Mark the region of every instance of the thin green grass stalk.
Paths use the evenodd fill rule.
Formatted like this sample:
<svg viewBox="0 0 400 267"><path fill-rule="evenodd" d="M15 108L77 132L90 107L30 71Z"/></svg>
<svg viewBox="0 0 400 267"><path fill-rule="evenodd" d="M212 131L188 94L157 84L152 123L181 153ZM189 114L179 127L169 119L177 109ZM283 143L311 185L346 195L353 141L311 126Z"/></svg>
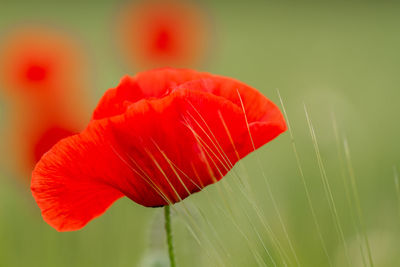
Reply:
<svg viewBox="0 0 400 267"><path fill-rule="evenodd" d="M290 249L295 259L296 263L297 266L301 266L299 261L297 255L290 237L287 231L287 229L284 222L283 221L281 214L274 196L272 192L269 180L266 175L263 167L262 166L260 158L256 152L257 162L262 172L263 177L265 182L266 182L268 193L272 201L273 206L278 216L279 221L284 232L284 234L288 242L289 246ZM240 94L238 90L237 89L237 93L239 97L241 104L242 109L243 111L246 124L249 135L253 148L254 152L256 150L253 139L251 134L250 129L248 122L246 113L242 99Z"/></svg>
<svg viewBox="0 0 400 267"><path fill-rule="evenodd" d="M221 266L225 266L225 264L220 257L219 253L217 253L217 251L214 246L214 243L206 237L201 228L197 223L196 221L190 213L186 206L184 202L180 201L187 217L191 222L193 226L197 228L200 233L202 233L210 247L213 248L212 250L216 256L217 260L220 262ZM170 167L181 183L183 183L179 175L175 169L176 164L169 159L167 155L163 152L157 144L153 141L154 144L159 151L167 162L168 162ZM169 179L166 175L164 171L158 163L153 156L154 155L149 154L150 157L152 157L154 162L155 162L156 166L164 176L164 177L171 187L179 199L181 200L181 198L178 194L176 190L173 186ZM187 177L188 177L185 173L183 174ZM191 231L192 234L195 231ZM188 192L189 194L190 196L190 192ZM189 180L193 181L192 179ZM174 207L173 205L170 206Z"/></svg>
<svg viewBox="0 0 400 267"><path fill-rule="evenodd" d="M399 213L400 215L400 187L399 176L396 166L393 166L394 181L396 192L396 194L398 202Z"/></svg>
<svg viewBox="0 0 400 267"><path fill-rule="evenodd" d="M218 245L224 253L228 258L229 259L231 259L231 254L227 251L223 245L223 243L217 231L213 225L211 224L210 220L206 217L204 213L200 208L196 207L197 210L202 218L206 223L209 228L211 229L212 233L216 240L218 244ZM210 201L211 204L210 198L207 199Z"/></svg>
<svg viewBox="0 0 400 267"><path fill-rule="evenodd" d="M164 175L167 181L170 185L172 187L172 185L169 180L166 176L163 170L161 170L160 166L154 158L154 161L156 165ZM246 240L247 241L248 241L250 246L252 244L248 238L241 230L239 226L234 222L234 224L242 234ZM178 177L181 180L178 173L174 167L173 163L167 158L166 160L170 163L170 167L174 170L173 171ZM227 209L230 213L232 218L234 218L233 213L226 201L225 196L224 198L225 202L223 203L226 205ZM256 252L255 254L255 250L252 250L256 259L259 263L260 256ZM156 145L159 149L161 154L165 157L167 156L160 150L160 148ZM172 188L177 196L180 200L180 196L179 196L174 188ZM257 236L260 237L259 233L256 230L254 226L253 225L253 229L255 229ZM217 163L216 165L214 161L213 164L218 168ZM231 191L233 190L228 190L229 189L228 187L227 192ZM203 145L200 141L199 142L200 145ZM213 152L212 149L209 148L210 151ZM264 248L266 248L264 244L262 243ZM268 255L270 256L269 252L267 250ZM218 151L218 147L213 143L217 148ZM219 159L219 156L215 158ZM224 165L222 162L220 164ZM262 266L266 264L261 264ZM222 192L220 192L223 196ZM279 211L280 210L276 211L279 212ZM151 156L153 155L148 155ZM246 214L248 217L247 213Z"/></svg>
<svg viewBox="0 0 400 267"><path fill-rule="evenodd" d="M129 165L131 169L146 181L151 181L150 177L148 175L134 160L130 158L130 159L135 165L138 169L138 170L135 169L130 166L118 153L117 153L115 149L114 151L121 160L125 163ZM169 198L166 196L162 189L157 186L158 185L150 184L169 205L175 210L176 210ZM196 235L191 225L184 220L186 223L190 233L194 236L195 240L199 243L199 245L204 247L200 241L199 237ZM216 259L221 262L221 266L225 266L224 262L220 259L220 254L216 253ZM185 211L188 218L191 219L191 215L185 207L183 202L182 204L183 206ZM203 233L202 232L200 228L196 223L196 221L192 219L193 226L194 226L198 228L200 233ZM160 170L162 174L164 174L165 179L168 181L170 180L166 177L164 170ZM213 243L211 241L207 240L209 244L209 247L213 247ZM175 193L177 194L175 188L171 185L173 184L169 183ZM149 152L148 152L150 157L153 158L155 157ZM155 162L156 166L160 167L156 161ZM207 249L206 252L209 256L208 250ZM214 249L211 250L215 252L217 251ZM179 195L178 198L180 198ZM179 214L178 211L177 214Z"/></svg>
<svg viewBox="0 0 400 267"><path fill-rule="evenodd" d="M182 220L186 223L186 226L188 230L192 235L194 237L196 241L199 245L205 252L208 257L206 258L214 264L217 262L213 261L212 262L212 257L208 249L206 249L206 245L205 247L202 242L194 230L186 220ZM224 262L220 257L220 256L216 249L212 248L213 246L209 240L207 239L206 241L211 244L211 249L217 256L215 257L218 262L220 263L220 266L226 266ZM203 233L204 235L204 231L200 231Z"/></svg>
<svg viewBox="0 0 400 267"><path fill-rule="evenodd" d="M135 160L127 155L131 163L135 165L137 169L133 168L133 166L126 161L117 151L117 150L112 147L113 151L117 156L123 163L128 165L131 170L141 177L144 181L148 182L151 187L168 203L168 210L171 206L176 212L175 206L173 206L171 201L166 195L161 188L160 188L155 184L151 183L152 180L149 176L140 166ZM193 236L198 243L200 247L204 247L199 238L196 234L191 225L185 220L186 226L189 231ZM156 165L164 176L167 181L170 181L166 176L164 171L161 168L158 163L154 160L154 161ZM223 262L219 257L219 253L216 253L216 258L221 262L221 266L225 266ZM169 183L174 192L178 194L173 186L170 182ZM188 218L192 218L190 214L185 208ZM192 224L200 229L199 225L196 225L195 220L191 220L195 222ZM149 156L153 159L155 157L148 151ZM210 256L209 251L205 249L206 254ZM210 247L213 247L213 243L209 241ZM217 250L213 249L211 250L215 252ZM200 230L199 231L200 233L204 233ZM177 198L180 198L179 194ZM185 207L184 204L181 205ZM180 214L177 212L178 216Z"/></svg>
<svg viewBox="0 0 400 267"><path fill-rule="evenodd" d="M356 220L354 216L355 212L354 204L352 200L351 194L348 182L346 178L347 176L345 173L345 164L342 156L343 154L341 147L341 143L339 133L338 127L335 114L332 111L331 115L332 119L332 123L335 139L337 154L339 161L339 165L342 181L344 186L345 192L346 201L350 211L350 216L353 228L356 234L358 245L359 243L360 253L363 261L363 265L367 267L367 257L364 252L362 240L360 238L360 230L357 224Z"/></svg>
<svg viewBox="0 0 400 267"><path fill-rule="evenodd" d="M227 266L221 258L221 256L217 251L217 250L214 245L214 242L211 241L204 233L204 232L190 213L186 206L185 205L183 201L182 203L182 207L184 211L184 213L191 224L191 225L195 227L199 233L202 233L202 235L207 243L208 244L207 247L211 248L211 249L214 253L215 257L220 264L220 266ZM191 227L189 223L188 224L191 229L192 229L192 233L195 233L194 229ZM202 246L204 250L208 251L206 247L207 246Z"/></svg>
<svg viewBox="0 0 400 267"><path fill-rule="evenodd" d="M188 209L184 204L184 202L182 202L182 207L184 211L183 213L187 216L186 217L189 221L184 220L189 231L194 237L198 243L203 249L209 257L211 256L209 252L209 250L213 251L215 256L216 262L212 262L213 264L214 266L218 261L219 265L217 266L226 266L226 263L222 260L221 256L218 252L217 248L213 245L216 245L208 238L207 237L205 233L198 224L196 220L190 213ZM203 244L200 239L200 238L196 233L193 227L194 227L198 230L197 231L201 233L203 237L205 242L207 243L207 246L203 245ZM200 211L200 210L197 206L196 209ZM177 210L178 214L180 213ZM211 248L212 249L207 249L207 248Z"/></svg>
<svg viewBox="0 0 400 267"><path fill-rule="evenodd" d="M185 173L176 166L161 149L157 144L153 141L154 144L165 159L169 164L170 167L183 186L186 190L189 195L190 195L190 193L186 186L187 185L184 185L183 181L178 172L178 170L183 173L183 175L191 181L193 182L193 179L192 179ZM189 212L185 205L183 204L182 204L184 209L186 210L189 215ZM197 184L196 186L198 186Z"/></svg>
<svg viewBox="0 0 400 267"><path fill-rule="evenodd" d="M189 125L187 125L189 129L193 132L195 136L199 141L199 143L207 153L209 156L208 149L216 157L226 170L233 168L233 164L229 160L224 151L220 151L219 152L219 148L222 149L217 140L214 141L211 136L216 139L210 128L208 126L206 122L202 117L200 113L194 108L197 113L202 120L206 127L210 132L210 134L207 133L201 125L194 117L193 115L189 114L199 127L202 131L208 138L217 150L224 161L219 159L215 152L209 147ZM286 267L286 264L282 255L282 249L277 239L274 235L272 231L270 226L266 223L264 218L260 215L253 201L251 201L248 195L243 192L243 190L240 190L241 192L253 207L255 209L256 213L266 229L271 240L279 253L284 264ZM248 183L244 183L238 174L233 169L233 174L237 176L242 185L248 185ZM229 205L225 202L230 212L231 218L235 219L234 218L233 212L229 207ZM228 137L230 134L226 127L226 125L222 117L221 120L227 131ZM231 188L224 184L227 192L232 192ZM255 228L253 230L257 233L255 234L259 236L258 232ZM266 245L262 243L263 247L266 249ZM248 239L243 232L242 234L243 236ZM239 226L234 222L235 227ZM219 167L213 162L215 167ZM267 255L271 254L267 251L266 251ZM270 260L274 263L273 259ZM229 166L225 166L226 163ZM231 144L235 147L233 143ZM222 212L225 213L225 211Z"/></svg>
<svg viewBox="0 0 400 267"><path fill-rule="evenodd" d="M237 183L238 188L241 193L252 207L258 217L262 223L269 233L268 236L270 236L272 242L276 244L277 251L280 255L283 265L287 266L281 251L281 247L278 243L279 243L274 235L270 226L265 226L265 216L263 216L255 203L255 200L253 196L253 192L248 182L248 176L247 171L243 163L239 160L238 162L243 172L245 173L246 179L241 179L241 176L235 171L237 170L232 169L233 174L237 179L233 180ZM267 249L264 243L260 237L260 235L256 228L253 225L244 207L242 207L245 213L248 218L249 222L252 226L254 231L258 237L263 247L267 254L270 258L274 266L276 266L276 263ZM229 132L229 131L222 117L221 116L221 120L236 152L239 159L239 156ZM233 169L233 164L228 160ZM248 194L244 193L244 189L246 190ZM286 258L288 258L286 254Z"/></svg>
<svg viewBox="0 0 400 267"><path fill-rule="evenodd" d="M366 231L363 218L363 213L361 207L359 195L356 182L354 171L352 165L349 146L346 138L344 138L344 148L346 159L348 169L351 183L351 186L353 194L356 204L356 208L359 221L364 239L366 245L369 262L371 267L373 267L374 266L372 254L371 250L370 245Z"/></svg>
<svg viewBox="0 0 400 267"><path fill-rule="evenodd" d="M202 247L206 254L211 258L211 254L210 254L208 249L206 248L211 248L210 250L214 252L215 258L218 263L219 261L220 266L226 266L225 262L223 261L214 244L205 234L195 219L190 213L188 208L185 206L184 202L181 202L182 208L184 212L182 213L175 209L175 206L171 205L174 209L178 215L181 214L185 214L184 220L183 220L186 224L186 226L189 231L193 236L199 245L201 247ZM204 238L204 240L207 244L208 245L204 245L194 229L195 227L199 233L201 233ZM213 262L214 265L217 262Z"/></svg>
<svg viewBox="0 0 400 267"><path fill-rule="evenodd" d="M223 198L223 202L228 210L232 216L230 217L234 218L233 215L233 213L227 200L224 193L221 191L219 187L218 187L220 194ZM184 203L182 201L182 205L188 217L198 229L200 229L199 231L201 231L200 226L196 225L195 221L190 214ZM261 257L258 255L254 254L255 253L257 253L256 250L250 250L254 255L256 259L260 259ZM248 239L246 235L242 232L242 234L249 243L250 246L252 244ZM217 257L223 267L225 265L222 260L218 257ZM211 247L213 247L212 243L211 241L207 242L211 244ZM164 170L163 172L162 170L162 174L164 174L164 176L166 176ZM259 264L262 266L264 266L264 264ZM169 180L167 177L164 177L168 180ZM212 250L216 252L216 250L214 249ZM167 157L166 159L170 161ZM235 225L237 227L238 227L236 223ZM156 166L159 167L159 164ZM164 156L166 157L165 153ZM214 164L216 163L214 162L213 162ZM178 198L180 198L179 195ZM237 229L240 230L240 228ZM172 169L172 164L171 167Z"/></svg>
<svg viewBox="0 0 400 267"><path fill-rule="evenodd" d="M280 256L280 258L284 266L287 266L286 260L290 262L290 260L287 254L282 247L279 241L273 232L271 227L268 222L265 218L261 211L255 203L254 198L250 199L247 195L246 193L239 189L241 192L245 197L248 202L252 207L253 208L257 218L259 219L262 225L266 231L271 240L273 245ZM258 237L260 235L254 226L253 229L255 232ZM246 211L244 207L242 207L243 211L248 216ZM263 244L264 249L266 249L265 245L261 240L262 246ZM265 250L269 256L271 256L269 252L270 251ZM270 257L274 265L276 264L274 260Z"/></svg>
<svg viewBox="0 0 400 267"><path fill-rule="evenodd" d="M267 254L269 258L270 258L273 265L274 266L276 267L276 263L273 258L265 244L261 237L260 233L259 232L253 223L251 219L246 210L246 208L241 205L242 206L242 210L244 214L245 214L249 224L250 225L252 230L254 231L262 246L264 250Z"/></svg>
<svg viewBox="0 0 400 267"><path fill-rule="evenodd" d="M247 180L242 180L240 176L233 170L233 174L238 178L233 181L238 182L238 180L240 184L238 187L246 199L252 206L263 225L266 229L271 240L279 253L284 266L287 266L284 259L282 252L283 250L279 243L279 242L273 233L270 226L265 221L264 217L260 215L260 212L255 204L255 201L252 201L249 196L253 196L252 195L251 189ZM222 149L217 140L213 141L208 133L201 127L200 127L210 140L217 150ZM233 169L233 165L229 159L226 155L224 151L218 151L221 156L226 158L225 161L229 166L225 169L229 171L229 167ZM226 126L226 124L223 119L221 113L220 116L221 121L225 128L226 132L229 137L234 148L236 149L232 139L229 131ZM207 124L203 118L203 121L210 132L212 137L216 139L214 135L211 131ZM251 193L248 195L243 191L242 186L248 190ZM258 237L260 235L255 227L253 227L253 229ZM264 243L261 238L260 240L264 249L267 249ZM267 255L271 256L270 251L266 251ZM274 265L275 265L275 261L270 257ZM240 163L240 159L236 150L238 159ZM289 259L286 253L285 256L289 261ZM244 212L246 212L245 208L242 207ZM202 117L201 114L198 113L199 116ZM241 165L242 169L245 166ZM191 118L195 120L193 116ZM231 192L233 190L228 190Z"/></svg>
<svg viewBox="0 0 400 267"><path fill-rule="evenodd" d="M317 233L321 243L322 248L328 260L329 265L333 267L332 261L330 257L323 237L320 226L319 222L318 222L314 207L312 203L310 192L307 185L303 169L301 163L294 137L294 136L288 116L281 96L279 90L277 90L278 95L280 99L281 106L285 117L289 132L293 151L295 156L297 165L300 175L303 186L305 190L307 201L310 208L310 209L314 224L315 224Z"/></svg>
<svg viewBox="0 0 400 267"><path fill-rule="evenodd" d="M335 222L335 226L338 233L342 242L345 253L345 256L349 266L351 266L350 258L348 254L348 250L347 245L341 225L340 219L337 210L335 202L329 182L320 152L318 143L314 128L308 112L304 104L304 109L306 116L314 148L317 158L317 160L324 189L325 194L328 200L329 205L332 216Z"/></svg>
<svg viewBox="0 0 400 267"><path fill-rule="evenodd" d="M218 186L217 188L223 201L221 202L225 204L225 208L228 210L231 215L231 218L234 218L233 213L228 203L226 196L221 190ZM184 202L182 202L182 205L188 217L199 230L200 232L201 230L201 228L195 223L195 219L191 216L188 210L184 204ZM232 222L234 223L235 227L237 227L239 232L240 232L249 243L250 246L251 244L251 243L247 237L241 230L238 226L233 220ZM224 262L221 259L218 254L216 249L213 249L213 251L219 256L217 257L220 262L222 266L225 266ZM212 241L208 240L208 244L209 242L211 246L209 247L213 247ZM258 255L254 255L256 259L259 259L261 257ZM251 250L252 254L257 253L255 250ZM262 267L265 264L261 264Z"/></svg>
<svg viewBox="0 0 400 267"><path fill-rule="evenodd" d="M182 178L180 176L178 172L179 171L195 185L200 189L202 188L194 182L193 179L188 176L183 170L179 169L176 165L161 149L157 144L153 141L154 144L165 159L169 164L170 167L181 183L183 184ZM219 245L227 256L230 257L229 253L223 248L222 243L218 237L218 236L215 230L211 225L205 216L203 214L203 218L210 227L214 230L214 234L219 242ZM199 230L200 231L204 234L200 227L196 224L196 220L191 216L189 211L186 207L184 203L182 201L182 206L188 217L196 225ZM191 228L189 224L187 226L189 230L194 236L196 240L199 244L201 247L201 242L199 242L199 240L193 229ZM220 256L216 249L212 249L217 255L222 264L221 266L225 265L220 257ZM184 186L190 196L190 192L187 189L185 185ZM197 210L200 211L199 207Z"/></svg>
<svg viewBox="0 0 400 267"><path fill-rule="evenodd" d="M272 257L270 253L260 235L259 232L255 226L247 212L245 207L242 205L241 205L243 213L245 214L249 224L250 225L257 236L257 237L262 245L262 246L270 259L271 259L273 266L277 267L276 266L276 263Z"/></svg>
<svg viewBox="0 0 400 267"><path fill-rule="evenodd" d="M131 164L129 164L112 146L112 148L114 152L123 163L128 165L131 170L141 177L144 181L148 182L151 187L167 202L169 206L173 208L176 212L175 206L173 206L171 201L166 195L161 188L160 188L155 184L151 183L152 180L149 176L140 166L135 160L127 155L129 160L131 161L131 163L135 165L137 169L133 168ZM196 234L191 225L185 220L184 220L189 231L193 236L200 246L200 247L204 247L201 242L199 238ZM223 262L219 257L219 253L216 253L216 258L221 262L221 266L225 266ZM169 180L164 173L165 172L161 170L161 174L162 172L167 180L168 182ZM191 216L185 208L185 210L187 213L188 218L191 218ZM209 247L213 247L213 243L209 241ZM148 151L150 157L154 159L153 155L149 152ZM206 248L205 251L210 257L209 252ZM170 184L171 185L174 192L176 192L175 188ZM194 223L193 225L198 227L200 230L200 227ZM215 252L217 250L211 249ZM199 232L202 233L201 229ZM156 164L157 166L157 162L155 162ZM178 211L177 214L179 215ZM191 220L194 221L195 223L195 220Z"/></svg>
<svg viewBox="0 0 400 267"><path fill-rule="evenodd" d="M246 235L240 228L233 220L231 220L234 226L238 229L239 233L243 236L248 243L249 247L251 247L250 252L252 252L260 267L261 266L267 266L266 263L262 262L262 260L260 256L256 251L254 248L253 244ZM213 233L219 242L222 244L215 229L209 221L201 210L197 207L196 207L201 216L206 222L208 226L212 229ZM220 213L218 214L223 214L229 218L232 219L234 215L229 215L222 209L220 209ZM225 252L229 258L231 257L229 253L225 250L221 244L221 247ZM213 203L210 201L211 205L215 203ZM215 205L213 206L216 207Z"/></svg>
<svg viewBox="0 0 400 267"><path fill-rule="evenodd" d="M220 266L226 266L226 265L222 259L220 254L214 245L214 242L213 242L206 236L204 232L190 213L189 211L184 204L184 202L182 202L182 208L184 212L180 212L176 209L175 209L178 215L181 215L183 219L183 220L186 224L186 226L197 242L203 249L210 258L211 256L212 255L208 252L210 250L215 253L213 253L217 262L219 262ZM202 236L206 244L203 244L203 243L200 238L200 235ZM201 234L196 234L196 231ZM212 248L210 249L206 249L208 248ZM185 216L182 216L184 214Z"/></svg>
<svg viewBox="0 0 400 267"><path fill-rule="evenodd" d="M261 221L262 225L267 232L267 236L271 239L272 243L279 255L283 265L287 267L287 264L285 258L289 261L289 257L288 256L284 251L277 238L273 232L271 227L268 222L266 222L265 216L263 216L253 200L247 197L247 194L240 189L239 189L248 202L254 210L256 217ZM276 266L276 263L261 237L260 233L254 225L250 218L250 217L247 212L245 207L241 204L242 211L246 216L253 230L257 236L261 244L271 261L274 266Z"/></svg>
<svg viewBox="0 0 400 267"><path fill-rule="evenodd" d="M225 212L226 211L222 209L220 210L223 215L224 213L226 217L234 219L231 221L235 227L241 235L246 241L249 246L251 252L255 258L259 266L267 266L267 264L263 261L261 257L258 253L256 248L254 244L249 238L243 231L240 227L236 221L235 216L234 218L233 214L228 214Z"/></svg>
<svg viewBox="0 0 400 267"><path fill-rule="evenodd" d="M262 259L255 248L253 243L242 230L238 224L236 220L236 216L235 216L233 211L230 207L229 203L227 199L228 195L224 194L221 189L217 186L218 190L220 194L223 198L226 209L229 213L228 215L224 210L221 210L227 217L231 219L231 221L238 231L241 234L248 244L251 252L254 256L260 266L266 266L266 264ZM225 189L225 192L232 192L231 188L227 189L228 185L226 183L222 183ZM266 251L267 255L271 255L267 249ZM252 229L256 231L256 234L258 234L257 230L254 228ZM263 244L262 244L265 249L267 247Z"/></svg>

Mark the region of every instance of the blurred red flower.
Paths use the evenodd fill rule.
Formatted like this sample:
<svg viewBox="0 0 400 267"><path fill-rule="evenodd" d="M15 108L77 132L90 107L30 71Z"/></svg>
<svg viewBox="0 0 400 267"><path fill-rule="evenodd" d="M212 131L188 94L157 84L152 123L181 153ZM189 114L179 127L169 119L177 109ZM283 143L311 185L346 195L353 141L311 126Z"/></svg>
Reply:
<svg viewBox="0 0 400 267"><path fill-rule="evenodd" d="M85 62L82 50L76 41L61 31L44 27L31 27L27 28L16 29L5 36L1 47L0 56L2 60L0 66L0 85L8 98L12 116L11 121L13 125L9 134L13 141L9 145L13 145L12 151L17 150L17 157L20 164L16 167L24 172L31 171L34 165L46 151L62 138L77 132L82 128L82 115L85 97L82 89L86 88L85 70Z"/></svg>
<svg viewBox="0 0 400 267"><path fill-rule="evenodd" d="M13 118L13 126L11 127L10 134L13 141L10 145L15 149L18 166L14 166L29 180L31 175L27 175L44 154L61 139L77 133L83 128L83 120L75 117L68 117L68 114L63 114L57 110L26 110L18 109L19 113Z"/></svg>
<svg viewBox="0 0 400 267"><path fill-rule="evenodd" d="M34 153L34 162L38 162L42 156L44 154L53 146L60 140L64 138L72 135L76 133L77 132L72 132L71 130L55 125L53 126L48 128L43 132L42 132L35 145L33 149Z"/></svg>
<svg viewBox="0 0 400 267"><path fill-rule="evenodd" d="M190 1L168 0L151 0L149 1L142 1L129 6L124 6L119 18L118 31L123 49L131 62L145 68L152 67L162 67L166 66L181 67L193 66L201 59L204 53L208 27L205 15L199 7Z"/></svg>
<svg viewBox="0 0 400 267"><path fill-rule="evenodd" d="M162 206L177 202L219 180L228 172L239 159L273 139L287 129L282 115L276 105L254 89L238 81L225 77L183 69L158 69L141 73L134 77L124 77L119 86L106 92L94 112L92 120L86 129L79 134L64 139L55 145L37 164L33 173L31 187L33 195L42 211L43 218L58 231L78 230L94 218L100 215L118 198L125 196L142 205L152 207Z"/></svg>
<svg viewBox="0 0 400 267"><path fill-rule="evenodd" d="M30 27L16 30L5 36L1 49L0 55L2 59L0 67L1 72L1 85L10 95L19 101L24 100L31 102L41 100L41 105L48 103L53 103L61 100L80 92L76 92L82 84L84 72L84 64L82 52L78 44L66 34L58 30L41 27Z"/></svg>

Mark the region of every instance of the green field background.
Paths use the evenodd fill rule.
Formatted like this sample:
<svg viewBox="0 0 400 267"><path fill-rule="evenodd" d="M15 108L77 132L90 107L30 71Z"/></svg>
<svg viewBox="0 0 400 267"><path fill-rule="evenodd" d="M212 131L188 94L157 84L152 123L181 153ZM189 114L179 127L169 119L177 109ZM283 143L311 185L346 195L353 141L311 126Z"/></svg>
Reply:
<svg viewBox="0 0 400 267"><path fill-rule="evenodd" d="M207 11L211 32L207 54L198 69L235 78L253 86L280 106L279 90L292 127L294 141L288 132L246 158L219 183L211 186L174 207L172 215L178 266L286 266L370 266L366 239L369 245L374 266L400 266L400 196L393 169L400 168L400 4L388 1L210 1L199 3ZM77 232L59 233L44 222L26 184L9 157L13 152L2 148L0 159L0 266L8 267L21 266L41 267L66 266L167 266L164 242L162 209L145 208L125 198L118 201L102 216ZM121 1L20 1L0 0L0 42L7 32L19 26L39 23L60 27L75 35L86 49L90 65L89 106L92 110L105 90L116 86L123 75L140 71L125 62L115 40L115 20ZM4 146L12 109L5 98L0 98L0 141ZM316 227L294 153L293 141L296 147L320 231ZM304 107L310 116L317 140L320 157L316 156ZM324 176L328 180L338 217L332 216L329 198L324 189ZM251 190L243 194L238 183L239 176L249 182ZM320 174L319 159L323 165L326 176ZM324 253L319 234L324 241L328 254ZM336 121L338 138L333 130ZM346 155L345 142L350 150ZM343 233L342 240L337 221Z"/></svg>

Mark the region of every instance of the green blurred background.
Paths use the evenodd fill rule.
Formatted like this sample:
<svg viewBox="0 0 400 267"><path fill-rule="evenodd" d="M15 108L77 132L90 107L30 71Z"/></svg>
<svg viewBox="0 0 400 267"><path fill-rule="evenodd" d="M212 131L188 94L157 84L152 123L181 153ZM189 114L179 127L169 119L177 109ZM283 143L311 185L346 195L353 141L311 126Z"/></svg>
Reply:
<svg viewBox="0 0 400 267"><path fill-rule="evenodd" d="M309 1L278 2L274 1L210 1L201 2L209 17L212 29L207 57L198 69L236 78L255 87L281 107L277 89L281 94L293 131L294 139L318 227L311 212L293 148L293 141L288 132L245 159L222 181L185 200L173 208L173 222L178 266L370 266L366 239L369 245L374 266L400 266L400 196L393 171L400 166L399 118L400 80L400 4L387 1ZM1 97L0 116L1 147L0 192L0 266L167 266L164 241L162 209L144 208L124 198L112 206L105 214L78 232L59 233L44 222L26 184L8 157L12 152L5 149L7 127L10 122L10 103ZM93 108L106 89L116 86L123 75L138 72L125 64L115 42L114 21L122 1L20 1L0 0L0 35L20 25L35 23L55 25L76 35L85 48L90 62L89 108ZM314 125L320 155L318 159L307 122L304 104ZM247 181L250 188L239 188L238 178ZM332 198L324 190L324 177L328 182ZM345 139L350 152L351 166L345 151ZM334 200L337 216L333 216L330 199ZM334 120L337 125L338 139L335 135ZM324 170L320 173L319 162L323 164Z"/></svg>

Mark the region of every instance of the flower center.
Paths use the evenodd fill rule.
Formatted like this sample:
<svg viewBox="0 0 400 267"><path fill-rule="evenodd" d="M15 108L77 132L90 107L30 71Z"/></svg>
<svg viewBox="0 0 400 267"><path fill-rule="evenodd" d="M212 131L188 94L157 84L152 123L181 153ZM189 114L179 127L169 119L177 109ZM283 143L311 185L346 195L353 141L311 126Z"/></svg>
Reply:
<svg viewBox="0 0 400 267"><path fill-rule="evenodd" d="M47 72L46 68L42 67L44 66L36 65L32 65L27 68L26 73L25 72L26 77L29 81L36 82L42 81L46 79L48 73Z"/></svg>

